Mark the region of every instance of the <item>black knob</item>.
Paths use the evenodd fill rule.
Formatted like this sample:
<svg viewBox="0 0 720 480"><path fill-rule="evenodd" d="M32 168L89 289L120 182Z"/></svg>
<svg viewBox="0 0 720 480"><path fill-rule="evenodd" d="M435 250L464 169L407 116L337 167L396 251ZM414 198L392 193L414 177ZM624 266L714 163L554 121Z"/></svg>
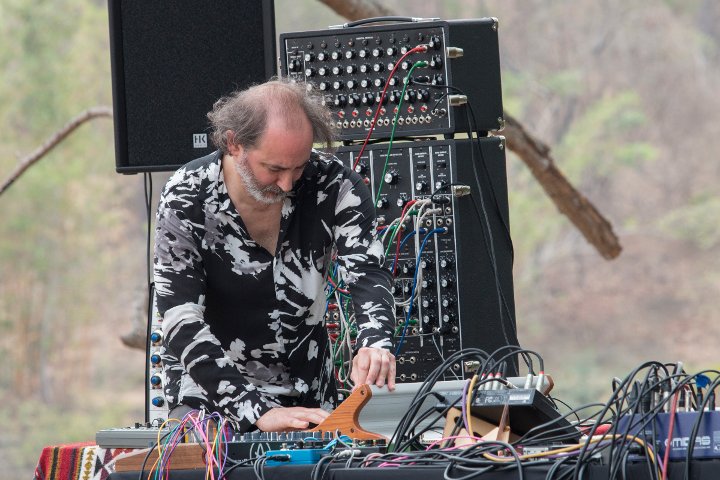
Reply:
<svg viewBox="0 0 720 480"><path fill-rule="evenodd" d="M305 71L305 76L308 77L313 77L315 74L315 69L313 68L307 68Z"/></svg>
<svg viewBox="0 0 720 480"><path fill-rule="evenodd" d="M311 62L315 59L315 55L312 53L306 53L304 56L304 57L305 62Z"/></svg>
<svg viewBox="0 0 720 480"><path fill-rule="evenodd" d="M419 181L415 183L415 188L417 192L426 192L428 189L428 183L425 181Z"/></svg>
<svg viewBox="0 0 720 480"><path fill-rule="evenodd" d="M417 96L418 100L424 102L428 102L430 95L429 91L425 89L421 89L417 91Z"/></svg>
<svg viewBox="0 0 720 480"><path fill-rule="evenodd" d="M384 71L385 66L381 63L375 63L372 68L374 72L378 73Z"/></svg>
<svg viewBox="0 0 720 480"><path fill-rule="evenodd" d="M397 48L393 46L386 48L386 52L388 56L392 56L396 54L397 52Z"/></svg>
<svg viewBox="0 0 720 480"><path fill-rule="evenodd" d="M390 102L397 104L400 102L401 96L401 92L397 91L398 90L393 90L390 95L390 99L389 97Z"/></svg>
<svg viewBox="0 0 720 480"><path fill-rule="evenodd" d="M403 208L408 202L409 201L407 195L405 194L400 194L399 198L397 199L396 204L399 208Z"/></svg>
<svg viewBox="0 0 720 480"><path fill-rule="evenodd" d="M363 59L368 57L369 55L369 51L366 49L362 49L358 51L358 57Z"/></svg>
<svg viewBox="0 0 720 480"><path fill-rule="evenodd" d="M407 90L404 97L404 100L409 103L413 103L416 101L417 97L417 93L413 90Z"/></svg>
<svg viewBox="0 0 720 480"><path fill-rule="evenodd" d="M340 66L333 66L331 72L332 70L332 74L337 76L341 74L343 70L342 69Z"/></svg>
<svg viewBox="0 0 720 480"><path fill-rule="evenodd" d="M409 274L413 272L414 272L415 268L414 262L412 260L408 260L403 266L401 270L402 270L403 274Z"/></svg>
<svg viewBox="0 0 720 480"><path fill-rule="evenodd" d="M334 101L334 105L337 107L342 107L346 105L347 101L347 99L345 95L340 94L335 97Z"/></svg>
<svg viewBox="0 0 720 480"><path fill-rule="evenodd" d="M328 59L328 55L327 52L319 52L317 55L317 60L320 61L325 61Z"/></svg>
<svg viewBox="0 0 720 480"><path fill-rule="evenodd" d="M434 297L423 297L422 302L422 306L427 309L430 308L434 308L436 302Z"/></svg>
<svg viewBox="0 0 720 480"><path fill-rule="evenodd" d="M345 69L346 73L348 74L352 74L356 72L357 70L357 66L355 65L347 65Z"/></svg>
<svg viewBox="0 0 720 480"><path fill-rule="evenodd" d="M377 209L387 209L388 207L388 201L386 198L382 198L377 201L376 206Z"/></svg>
<svg viewBox="0 0 720 480"><path fill-rule="evenodd" d="M437 55L432 57L429 63L430 67L438 69L442 68L443 61L441 56Z"/></svg>
<svg viewBox="0 0 720 480"><path fill-rule="evenodd" d="M323 66L318 68L318 74L321 76L327 76L329 72L327 68Z"/></svg>
<svg viewBox="0 0 720 480"><path fill-rule="evenodd" d="M360 104L361 96L357 93L353 93L348 96L348 104L351 105L356 105Z"/></svg>
<svg viewBox="0 0 720 480"><path fill-rule="evenodd" d="M441 268L444 269L450 268L452 266L453 262L454 261L450 258L442 257L444 258L441 258L439 263Z"/></svg>
<svg viewBox="0 0 720 480"><path fill-rule="evenodd" d="M332 85L334 90L338 91L343 89L344 87L344 86L343 82L339 81L334 81Z"/></svg>
<svg viewBox="0 0 720 480"><path fill-rule="evenodd" d="M391 170L385 174L384 179L385 183L390 184L392 185L397 183L398 179L398 175L397 171L393 170Z"/></svg>
<svg viewBox="0 0 720 480"><path fill-rule="evenodd" d="M429 38L431 39L428 41L428 46L431 48L435 49L439 49L441 45L441 38L437 35L433 35Z"/></svg>
<svg viewBox="0 0 720 480"><path fill-rule="evenodd" d="M329 86L328 82L321 82L318 84L318 88L322 91L324 91L328 90Z"/></svg>
<svg viewBox="0 0 720 480"><path fill-rule="evenodd" d="M430 277L428 278L424 278L422 282L422 285L423 289L432 288L435 284L434 279Z"/></svg>
<svg viewBox="0 0 720 480"><path fill-rule="evenodd" d="M383 78L376 78L373 83L376 88L381 88L383 87L385 82Z"/></svg>
<svg viewBox="0 0 720 480"><path fill-rule="evenodd" d="M407 70L412 66L411 62L410 62L406 60L401 63L401 69L406 70Z"/></svg>
<svg viewBox="0 0 720 480"><path fill-rule="evenodd" d="M331 58L334 60L338 60L342 58L342 52L338 50L331 52Z"/></svg>
<svg viewBox="0 0 720 480"><path fill-rule="evenodd" d="M364 79L360 80L360 86L363 88L368 88L371 84L371 80L367 78L362 78Z"/></svg>
<svg viewBox="0 0 720 480"><path fill-rule="evenodd" d="M372 51L372 55L374 58L378 58L382 57L383 54L383 50L380 48L374 48Z"/></svg>
<svg viewBox="0 0 720 480"><path fill-rule="evenodd" d="M453 306L455 303L455 299L450 297L443 297L442 301L442 305L445 309L446 308Z"/></svg>
<svg viewBox="0 0 720 480"><path fill-rule="evenodd" d="M355 57L356 53L354 50L347 50L345 53L345 58L348 59L352 59Z"/></svg>
<svg viewBox="0 0 720 480"><path fill-rule="evenodd" d="M371 66L367 64L362 64L361 66L360 64L359 71L362 73L368 73L370 70L371 72Z"/></svg>
<svg viewBox="0 0 720 480"><path fill-rule="evenodd" d="M441 279L440 283L443 288L445 288L449 287L453 285L454 281L452 277L445 277Z"/></svg>
<svg viewBox="0 0 720 480"><path fill-rule="evenodd" d="M367 164L364 162L360 161L355 165L354 169L357 173L362 175L363 174L367 171Z"/></svg>
<svg viewBox="0 0 720 480"><path fill-rule="evenodd" d="M362 104L372 106L375 102L375 98L373 94L369 93L364 93L362 99Z"/></svg>
<svg viewBox="0 0 720 480"><path fill-rule="evenodd" d="M356 84L359 83L355 80L348 80L346 83L347 88L350 89L356 89L358 85Z"/></svg>

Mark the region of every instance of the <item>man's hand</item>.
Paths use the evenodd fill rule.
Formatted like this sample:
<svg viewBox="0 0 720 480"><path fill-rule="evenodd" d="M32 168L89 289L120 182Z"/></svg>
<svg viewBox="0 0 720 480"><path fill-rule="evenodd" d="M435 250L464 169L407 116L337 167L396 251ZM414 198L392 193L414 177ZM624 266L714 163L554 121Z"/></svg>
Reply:
<svg viewBox="0 0 720 480"><path fill-rule="evenodd" d="M260 417L255 423L258 428L263 431L291 431L308 429L310 424L319 424L329 416L328 412L319 408L289 407L278 407L270 410Z"/></svg>
<svg viewBox="0 0 720 480"><path fill-rule="evenodd" d="M396 364L394 355L387 350L380 348L375 348L363 347L358 350L357 354L353 359L353 364L351 374L351 379L355 385L366 384L374 384L380 388L387 383L389 391L393 391L395 387Z"/></svg>

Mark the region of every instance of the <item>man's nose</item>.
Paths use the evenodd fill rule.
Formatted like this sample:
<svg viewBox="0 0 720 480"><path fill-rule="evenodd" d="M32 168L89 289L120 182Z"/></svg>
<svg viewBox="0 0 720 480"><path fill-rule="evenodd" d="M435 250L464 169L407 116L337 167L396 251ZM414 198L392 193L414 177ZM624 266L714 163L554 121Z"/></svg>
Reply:
<svg viewBox="0 0 720 480"><path fill-rule="evenodd" d="M292 190L294 181L293 174L290 170L289 172L284 172L280 174L278 180L276 181L276 185L285 192L289 192Z"/></svg>

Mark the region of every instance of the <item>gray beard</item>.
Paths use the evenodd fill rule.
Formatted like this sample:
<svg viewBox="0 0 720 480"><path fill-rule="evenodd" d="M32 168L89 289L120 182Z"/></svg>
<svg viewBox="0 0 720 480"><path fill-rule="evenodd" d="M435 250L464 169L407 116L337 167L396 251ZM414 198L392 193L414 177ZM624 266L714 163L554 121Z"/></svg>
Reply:
<svg viewBox="0 0 720 480"><path fill-rule="evenodd" d="M287 193L275 185L264 187L261 186L247 164L247 155L244 151L238 161L234 162L236 170L246 190L255 201L268 205L280 203L287 197Z"/></svg>

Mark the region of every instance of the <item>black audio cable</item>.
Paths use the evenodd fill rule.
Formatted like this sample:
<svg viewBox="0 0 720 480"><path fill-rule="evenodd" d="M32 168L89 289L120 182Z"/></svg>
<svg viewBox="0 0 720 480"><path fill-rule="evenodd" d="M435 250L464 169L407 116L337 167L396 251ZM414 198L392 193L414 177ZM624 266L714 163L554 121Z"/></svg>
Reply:
<svg viewBox="0 0 720 480"><path fill-rule="evenodd" d="M147 312L145 364L144 387L144 414L145 422L149 424L151 421L149 408L150 400L150 362L151 350L152 310L154 294L154 283L152 279L151 241L152 221L152 174L149 172L145 172L143 177L144 181L144 193L146 212L147 229L146 246L146 267L148 300L147 303Z"/></svg>

